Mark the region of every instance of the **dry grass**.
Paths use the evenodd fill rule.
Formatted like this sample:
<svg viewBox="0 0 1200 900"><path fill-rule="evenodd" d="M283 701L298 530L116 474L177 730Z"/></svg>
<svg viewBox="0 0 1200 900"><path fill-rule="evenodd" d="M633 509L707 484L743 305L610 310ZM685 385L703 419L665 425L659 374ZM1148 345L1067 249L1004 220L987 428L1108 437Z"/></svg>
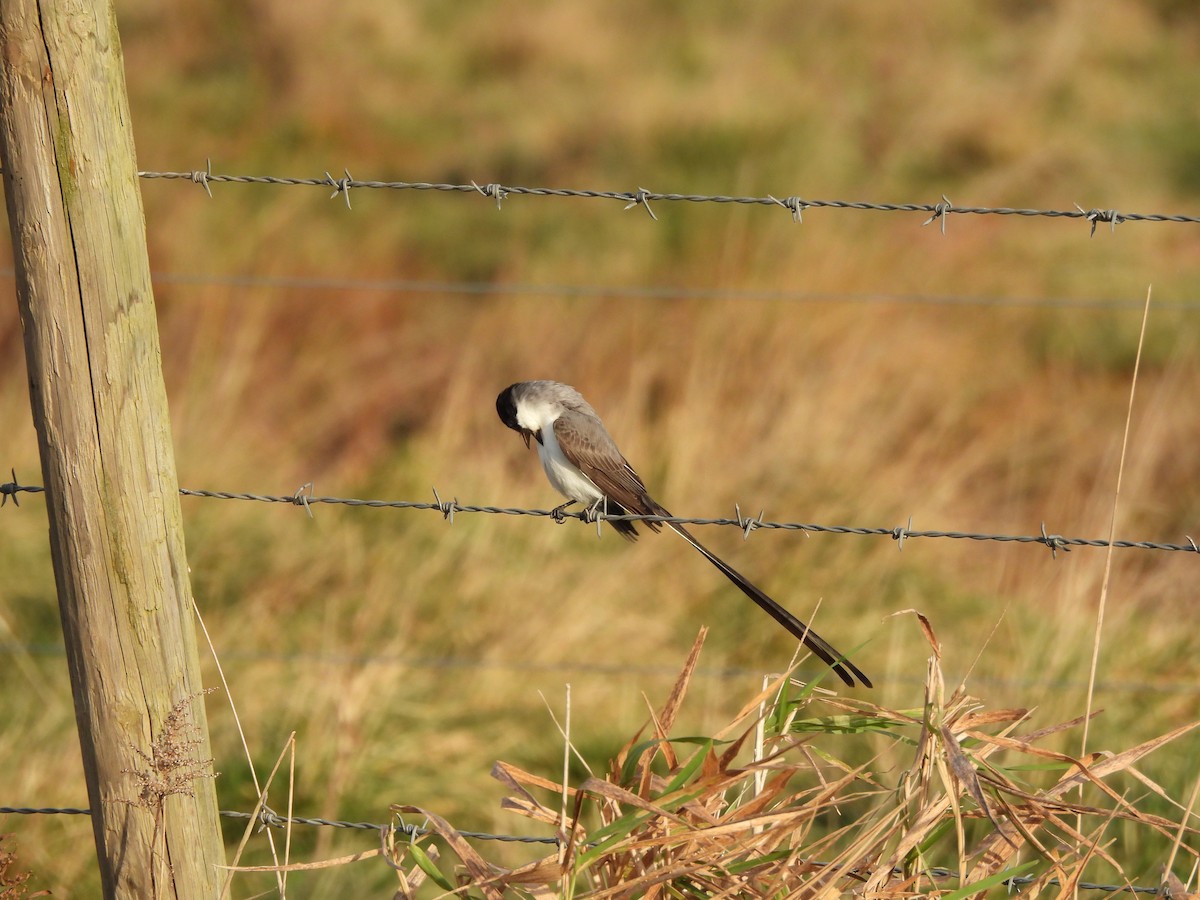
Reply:
<svg viewBox="0 0 1200 900"><path fill-rule="evenodd" d="M32 873L20 870L15 850L3 844L11 838L13 834L0 834L0 900L24 900L47 895L48 891L40 890L30 894L28 885Z"/></svg>
<svg viewBox="0 0 1200 900"><path fill-rule="evenodd" d="M423 886L487 897L833 897L851 892L869 897L964 896L1009 888L1015 877L1022 895L1068 894L1087 882L1085 866L1118 885L1135 885L1140 877L1126 870L1111 834L1116 823L1151 833L1185 856L1184 869L1200 859L1184 840L1198 831L1180 820L1147 814L1112 784L1123 774L1163 792L1137 768L1145 757L1172 744L1200 724L1195 721L1122 752L1076 758L1038 746L1054 735L1077 731L1087 716L1034 730L1029 709L991 709L959 687L947 693L937 640L927 620L917 615L930 647L922 708L901 711L827 696L782 675L749 700L726 726L709 738L674 734L706 637L703 629L667 700L610 761L603 776L587 775L574 787L499 761L492 772L507 792L501 807L529 821L514 832L550 832L559 839L556 851L513 868L492 864L450 823L431 809L395 804L392 813L423 824L415 837L402 824L384 830L382 850L337 860L261 869L280 872L346 865L383 853L398 878L397 898L417 898ZM872 732L889 735L894 745L865 766L851 765L830 752L830 746ZM566 732L566 758L581 757Z"/></svg>
<svg viewBox="0 0 1200 900"><path fill-rule="evenodd" d="M741 15L577 4L539 11L344 4L330 17L319 3L167 7L138 0L120 8L142 168L198 167L209 154L218 170L310 175L347 165L356 176L921 200L1177 211L1195 207L1197 23L1175 5L1113 2L1097 17L1088 4L963 6L945 0L924 20L900 4L761 4ZM661 501L680 514L731 514L734 505L778 519L1036 533L1102 536L1108 529L1137 330L1137 311L898 303L651 300L514 295L488 298L213 284L159 284L160 323L181 478L190 487L289 493L310 480L322 494L430 498L430 486L466 502L548 506L554 501L530 454L495 421L492 398L512 380L554 376L584 390ZM573 683L574 744L589 761L613 759L644 716L639 694L666 691L698 623L712 630L674 733L714 735L790 656L791 643L675 540L597 541L590 529L526 520L321 508L311 521L299 510L188 499L184 512L195 593L229 677L258 767L296 731L298 814L379 821L391 801L434 810L457 827L502 832L515 827L487 773L497 758L528 773L555 771L560 749L538 699ZM1141 298L1152 281L1156 294L1131 426L1118 536L1176 541L1197 530L1199 328L1176 301L1194 298L1200 262L1187 227L1132 223L1089 239L1081 223L953 218L944 239L916 217L810 210L798 226L781 210L672 206L649 217L593 203L512 199L499 214L480 198L356 193L352 214L317 191L218 186L214 201L191 186L145 184L153 268L168 272L696 287L846 294ZM869 699L882 711L924 706L926 644L891 612L919 607L938 625L947 673L997 709L1030 707L1046 726L1083 710L1102 554L1024 546L882 539L706 530L704 539L779 598L855 656L880 687ZM0 512L0 640L10 642L0 702L1 803L76 806L85 800L64 661L45 647L59 640L41 499ZM1195 560L1186 554L1115 552L1089 747L1123 752L1196 719L1194 647ZM62 895L94 889L85 823L51 817L2 822L21 833L24 859ZM38 469L13 303L0 304L0 464L35 482ZM257 799L228 709L208 699L222 807L250 810ZM1189 793L1196 738L1188 735L1144 762L1144 774L1175 802ZM390 869L364 866L303 876L309 897L367 893L394 885ZM1170 844L1118 817L1109 854L1145 879ZM871 771L894 739L856 732L827 751L851 771ZM298 831L292 858L322 858L362 849L360 836ZM1150 815L1175 815L1151 789L1129 782L1130 802ZM1067 754L1079 746L1061 732L1038 747ZM512 868L527 860L515 852L490 860ZM247 863L272 862L252 845Z"/></svg>

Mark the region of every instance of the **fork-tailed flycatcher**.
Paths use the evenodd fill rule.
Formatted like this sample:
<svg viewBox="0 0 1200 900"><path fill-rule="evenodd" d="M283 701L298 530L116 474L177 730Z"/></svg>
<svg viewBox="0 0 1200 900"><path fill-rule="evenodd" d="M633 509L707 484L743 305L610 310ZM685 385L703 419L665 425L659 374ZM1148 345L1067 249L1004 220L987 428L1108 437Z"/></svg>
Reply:
<svg viewBox="0 0 1200 900"><path fill-rule="evenodd" d="M569 500L557 512L576 502L617 515L633 514L670 517L670 513L650 496L642 480L621 453L595 411L574 387L545 380L515 383L498 395L495 408L504 424L521 435L527 447L536 439L539 457L551 485ZM743 592L828 665L850 687L857 680L869 688L871 680L833 646L699 542L687 529L678 524L666 523ZM623 537L635 541L638 533L632 521L609 521ZM650 529L658 532L661 523L645 522Z"/></svg>

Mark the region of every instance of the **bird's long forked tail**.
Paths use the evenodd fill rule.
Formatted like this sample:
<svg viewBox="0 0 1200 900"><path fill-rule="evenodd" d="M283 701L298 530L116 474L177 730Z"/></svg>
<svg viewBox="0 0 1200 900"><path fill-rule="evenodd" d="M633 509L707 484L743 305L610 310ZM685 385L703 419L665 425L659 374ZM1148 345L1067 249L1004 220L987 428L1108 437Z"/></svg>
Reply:
<svg viewBox="0 0 1200 900"><path fill-rule="evenodd" d="M865 687L873 687L871 680L847 658L817 633L757 587L702 544L681 525L667 524L698 551L747 596L770 615L832 669L847 686L854 687L856 677ZM664 510L661 514L670 515Z"/></svg>

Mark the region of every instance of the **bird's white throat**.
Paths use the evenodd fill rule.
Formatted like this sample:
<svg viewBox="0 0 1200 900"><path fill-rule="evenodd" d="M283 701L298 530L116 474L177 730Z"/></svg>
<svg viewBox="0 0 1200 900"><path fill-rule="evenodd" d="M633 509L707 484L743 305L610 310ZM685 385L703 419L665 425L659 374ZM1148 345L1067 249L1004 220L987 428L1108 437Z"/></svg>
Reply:
<svg viewBox="0 0 1200 900"><path fill-rule="evenodd" d="M517 402L516 419L521 427L539 433L540 439L537 448L541 463L551 485L566 498L589 506L602 499L604 495L588 476L570 461L563 452L557 440L554 430L554 422L561 416L563 409L560 403L523 398Z"/></svg>

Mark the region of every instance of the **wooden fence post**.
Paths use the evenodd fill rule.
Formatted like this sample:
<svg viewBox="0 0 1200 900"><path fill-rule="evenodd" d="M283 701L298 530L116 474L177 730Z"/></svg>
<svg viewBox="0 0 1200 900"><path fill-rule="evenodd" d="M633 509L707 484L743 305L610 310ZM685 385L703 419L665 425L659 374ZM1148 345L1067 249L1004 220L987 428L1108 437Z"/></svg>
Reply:
<svg viewBox="0 0 1200 900"><path fill-rule="evenodd" d="M119 36L111 0L1 0L0 10L0 146L33 408L39 440L57 588L101 876L106 896L127 898L214 897L224 856L211 766L177 482Z"/></svg>

